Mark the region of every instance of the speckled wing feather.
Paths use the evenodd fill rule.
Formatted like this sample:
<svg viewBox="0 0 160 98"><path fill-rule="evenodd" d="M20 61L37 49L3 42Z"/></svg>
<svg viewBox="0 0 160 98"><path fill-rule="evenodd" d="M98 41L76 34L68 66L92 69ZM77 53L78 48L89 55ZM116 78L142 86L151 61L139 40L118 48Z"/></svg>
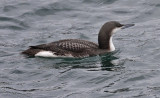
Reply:
<svg viewBox="0 0 160 98"><path fill-rule="evenodd" d="M44 44L35 46L30 46L31 48L36 49L41 49L43 50L55 52L56 55L63 55L70 54L75 57L80 57L89 56L93 54L94 54L94 50L97 49L98 49L98 45L92 42L87 41L83 40L73 39L69 39L65 40L62 40L54 42L48 44Z"/></svg>

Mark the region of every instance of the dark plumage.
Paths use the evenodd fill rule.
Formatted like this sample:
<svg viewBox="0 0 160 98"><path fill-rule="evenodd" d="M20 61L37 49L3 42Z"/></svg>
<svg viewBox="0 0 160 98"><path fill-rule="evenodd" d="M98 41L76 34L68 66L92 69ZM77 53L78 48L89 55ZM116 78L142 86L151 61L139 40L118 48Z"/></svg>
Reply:
<svg viewBox="0 0 160 98"><path fill-rule="evenodd" d="M98 38L98 41L99 45L95 44L95 43L83 40L77 39L68 39L57 41L51 43L45 44L34 46L30 46L30 48L21 53L31 56L41 56L36 54L40 53L38 52L46 51L50 51L49 53L54 55L61 56L65 57L69 56L76 57L85 57L92 56L109 52L114 50L110 48L114 48L111 41L112 41L111 37L114 32L112 31L116 28L121 28L126 26L130 27L131 26L133 26L133 24L128 24L126 25L120 24L120 23L115 21L111 21L104 24L100 30ZM129 26L127 25L131 25ZM56 56L52 56L54 57Z"/></svg>

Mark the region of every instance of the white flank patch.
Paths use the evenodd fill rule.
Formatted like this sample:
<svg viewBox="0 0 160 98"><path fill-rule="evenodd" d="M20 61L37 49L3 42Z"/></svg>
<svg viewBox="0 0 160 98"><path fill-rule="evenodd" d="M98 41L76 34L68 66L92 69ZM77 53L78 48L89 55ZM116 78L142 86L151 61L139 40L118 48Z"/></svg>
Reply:
<svg viewBox="0 0 160 98"><path fill-rule="evenodd" d="M71 54L67 54L64 56L65 55L60 56L62 55L55 55L55 52L49 51L41 51L36 54L35 55L35 56L44 57L73 57Z"/></svg>
<svg viewBox="0 0 160 98"><path fill-rule="evenodd" d="M110 37L110 42L109 40L110 47L110 51L114 51L115 49L115 47L112 40L112 37Z"/></svg>
<svg viewBox="0 0 160 98"><path fill-rule="evenodd" d="M35 56L46 57L56 57L58 56L54 55L54 53L50 51L41 51L36 54L35 55Z"/></svg>

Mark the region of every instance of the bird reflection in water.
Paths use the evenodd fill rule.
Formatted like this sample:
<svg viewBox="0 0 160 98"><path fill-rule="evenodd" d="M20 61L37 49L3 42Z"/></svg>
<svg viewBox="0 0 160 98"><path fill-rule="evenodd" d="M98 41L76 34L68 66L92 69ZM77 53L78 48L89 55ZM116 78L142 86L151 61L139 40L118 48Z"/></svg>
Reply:
<svg viewBox="0 0 160 98"><path fill-rule="evenodd" d="M79 69L77 68L82 69L87 69L89 71L99 71L101 70L106 71L104 70L109 71L117 71L123 69L122 65L124 64L121 64L118 62L115 63L115 61L119 61L119 58L114 55L115 54L119 51L114 51L116 52L113 52L105 54L98 56L91 57L85 58L66 58L54 59L55 61L53 65L51 65L55 68L60 68Z"/></svg>
<svg viewBox="0 0 160 98"><path fill-rule="evenodd" d="M122 68L121 65L113 63L113 61L115 61L119 59L119 58L113 55L117 52L110 52L112 53L108 53L104 55L100 56L101 64L101 70L112 71L116 71L121 69Z"/></svg>

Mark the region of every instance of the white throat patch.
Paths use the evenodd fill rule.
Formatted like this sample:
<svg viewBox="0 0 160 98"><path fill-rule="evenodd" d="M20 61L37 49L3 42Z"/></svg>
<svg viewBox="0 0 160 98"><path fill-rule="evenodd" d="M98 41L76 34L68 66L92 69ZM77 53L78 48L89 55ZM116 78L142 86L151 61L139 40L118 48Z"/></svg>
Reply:
<svg viewBox="0 0 160 98"><path fill-rule="evenodd" d="M119 27L118 29L118 27L112 30L112 34L122 29Z"/></svg>
<svg viewBox="0 0 160 98"><path fill-rule="evenodd" d="M112 36L111 36L109 41L110 49L109 51L111 52L115 50L115 47L112 40ZM112 34L122 29L120 28L122 27L117 28L119 27L116 28L112 30Z"/></svg>
<svg viewBox="0 0 160 98"><path fill-rule="evenodd" d="M112 36L111 35L109 42L110 48L110 52L115 50L115 47L112 40Z"/></svg>

